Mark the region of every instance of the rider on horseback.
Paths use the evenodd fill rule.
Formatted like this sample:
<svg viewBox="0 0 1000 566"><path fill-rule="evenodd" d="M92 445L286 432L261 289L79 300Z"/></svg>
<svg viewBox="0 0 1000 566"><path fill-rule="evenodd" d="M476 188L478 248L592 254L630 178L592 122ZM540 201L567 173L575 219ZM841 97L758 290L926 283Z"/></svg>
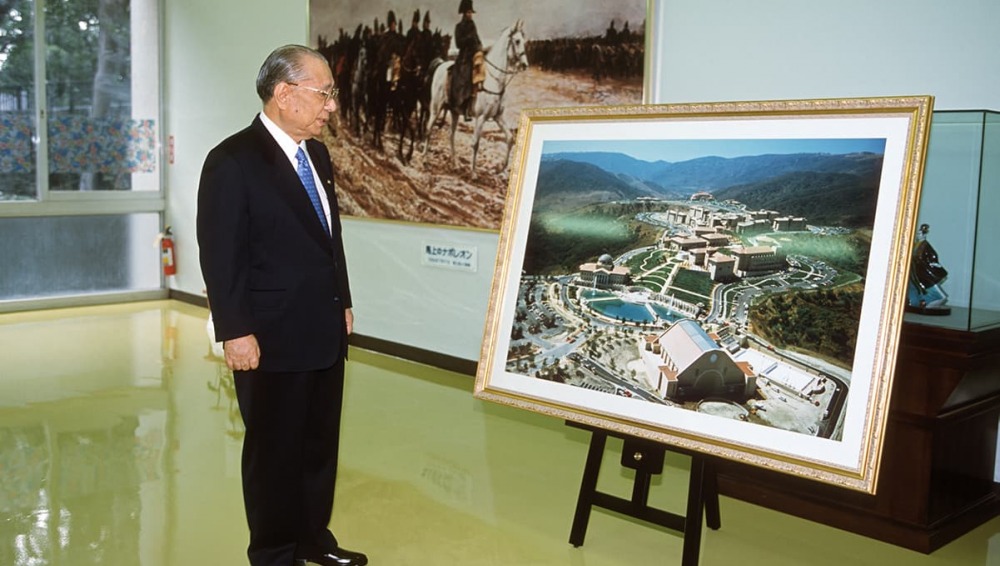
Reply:
<svg viewBox="0 0 1000 566"><path fill-rule="evenodd" d="M402 56L402 68L401 72L407 72L419 77L423 75L424 69L423 65L422 52L423 35L420 29L420 10L416 9L413 15L410 28L405 37L405 45Z"/></svg>
<svg viewBox="0 0 1000 566"><path fill-rule="evenodd" d="M411 22L411 26L406 35L406 42L409 43L415 42L421 33L420 28L420 9L415 9Z"/></svg>
<svg viewBox="0 0 1000 566"><path fill-rule="evenodd" d="M381 35L378 56L378 71L385 74L380 78L389 83L390 90L394 90L398 81L400 61L405 45L405 39L397 30L397 23L395 14L391 9L387 16L388 31Z"/></svg>
<svg viewBox="0 0 1000 566"><path fill-rule="evenodd" d="M430 28L431 22L430 12L428 9L424 14L418 45L419 45L419 57L421 62L428 64L437 56L434 44L433 33Z"/></svg>
<svg viewBox="0 0 1000 566"><path fill-rule="evenodd" d="M475 102L475 97L485 78L484 69L474 74L476 54L481 61L483 48L473 18L474 11L472 0L461 0L458 11L462 16L462 20L455 26L454 40L458 50L458 55L452 71L449 93L449 102L452 108L459 109L464 115L466 121L470 120L471 112Z"/></svg>

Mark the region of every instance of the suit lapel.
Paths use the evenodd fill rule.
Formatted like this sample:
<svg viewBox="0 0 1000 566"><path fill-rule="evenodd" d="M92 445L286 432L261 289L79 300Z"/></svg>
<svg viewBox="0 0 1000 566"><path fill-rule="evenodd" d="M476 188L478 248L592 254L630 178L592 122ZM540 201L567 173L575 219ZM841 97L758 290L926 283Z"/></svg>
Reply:
<svg viewBox="0 0 1000 566"><path fill-rule="evenodd" d="M332 254L333 249L330 235L326 234L306 191L297 173L279 146L257 116L253 124L262 143L262 158L270 165L269 170L273 172L273 180L272 184L298 218L310 236ZM325 190L328 182L321 176ZM333 201L331 201L331 215L333 211ZM314 156L313 163L317 162Z"/></svg>

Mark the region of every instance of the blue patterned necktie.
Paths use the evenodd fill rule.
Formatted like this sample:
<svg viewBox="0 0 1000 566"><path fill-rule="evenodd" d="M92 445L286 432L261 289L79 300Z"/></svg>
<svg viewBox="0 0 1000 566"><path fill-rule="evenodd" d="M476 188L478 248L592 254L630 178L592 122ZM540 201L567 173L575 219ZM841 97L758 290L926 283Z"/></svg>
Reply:
<svg viewBox="0 0 1000 566"><path fill-rule="evenodd" d="M330 229L328 223L314 179L313 173L308 159L300 146L296 154L298 162L297 173L306 190L310 200L319 218L326 233L330 236Z"/></svg>

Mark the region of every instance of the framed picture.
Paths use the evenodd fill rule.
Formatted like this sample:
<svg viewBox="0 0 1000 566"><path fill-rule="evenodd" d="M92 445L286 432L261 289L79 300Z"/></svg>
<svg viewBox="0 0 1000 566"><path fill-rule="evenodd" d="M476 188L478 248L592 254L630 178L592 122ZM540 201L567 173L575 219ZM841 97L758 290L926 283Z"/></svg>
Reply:
<svg viewBox="0 0 1000 566"><path fill-rule="evenodd" d="M518 116L524 107L639 104L649 91L647 22L652 20L653 0L576 0L488 2L453 0L423 0L409 5L377 0L365 2L326 2L310 0L310 42L329 59L338 89L338 111L324 136L334 164L339 206L345 216L498 231L508 182L509 155L515 143ZM466 63L455 41L460 21L471 20L483 52L482 62ZM453 70L460 77L452 82Z"/></svg>
<svg viewBox="0 0 1000 566"><path fill-rule="evenodd" d="M522 112L475 391L478 397L707 454L761 466L861 491L874 493L907 285L907 274L932 106L931 97L908 97L537 109Z"/></svg>

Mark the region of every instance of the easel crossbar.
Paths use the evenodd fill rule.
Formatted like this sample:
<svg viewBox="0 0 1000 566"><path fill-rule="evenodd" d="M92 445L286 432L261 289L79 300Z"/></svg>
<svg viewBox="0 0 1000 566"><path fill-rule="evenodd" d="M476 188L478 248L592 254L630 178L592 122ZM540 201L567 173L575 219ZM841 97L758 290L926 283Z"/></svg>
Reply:
<svg viewBox="0 0 1000 566"><path fill-rule="evenodd" d="M703 456L677 451L691 456L691 463L686 514L681 515L648 506L650 476L662 473L663 454L671 447L615 433L615 437L624 438L623 464L635 470L632 499L626 499L597 490L597 481L609 432L567 421L568 425L589 430L592 434L569 541L575 548L583 545L592 507L599 507L679 532L684 536L681 566L698 566L703 518L709 528L716 530L721 527L717 482L714 469ZM633 459L626 457L631 453Z"/></svg>

